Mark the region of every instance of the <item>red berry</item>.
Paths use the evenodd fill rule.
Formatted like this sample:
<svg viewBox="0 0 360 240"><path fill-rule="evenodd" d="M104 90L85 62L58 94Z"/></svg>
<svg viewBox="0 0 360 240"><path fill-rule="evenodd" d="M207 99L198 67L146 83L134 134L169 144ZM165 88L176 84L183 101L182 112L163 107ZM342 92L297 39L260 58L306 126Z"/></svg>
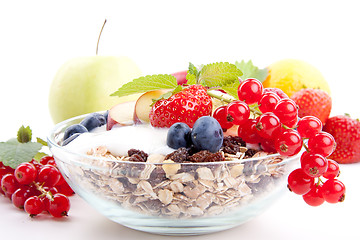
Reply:
<svg viewBox="0 0 360 240"><path fill-rule="evenodd" d="M16 179L14 175L10 173L5 175L4 175L1 180L1 187L5 194L10 198L11 198L11 195L19 188L19 184Z"/></svg>
<svg viewBox="0 0 360 240"><path fill-rule="evenodd" d="M284 93L281 89L277 88L264 88L263 91L263 93L272 92L276 94L281 98L279 99L288 98L289 98L287 94Z"/></svg>
<svg viewBox="0 0 360 240"><path fill-rule="evenodd" d="M260 143L260 145L263 151L270 153L275 153L277 152L274 145L275 145L273 140L271 139L269 139L261 138Z"/></svg>
<svg viewBox="0 0 360 240"><path fill-rule="evenodd" d="M334 138L336 142L336 147L335 151L331 154L330 158L340 163L354 163L360 161L360 121L357 119L353 119L348 116L338 115L340 116L335 116L328 119L324 127L324 131L330 133Z"/></svg>
<svg viewBox="0 0 360 240"><path fill-rule="evenodd" d="M14 206L22 209L24 208L24 204L27 199L32 196L35 196L35 192L33 190L30 186L24 185L17 189L12 195L11 199Z"/></svg>
<svg viewBox="0 0 360 240"><path fill-rule="evenodd" d="M57 194L54 194L53 198L49 203L49 205L47 209L52 216L56 217L60 217L67 216L68 212L70 208L70 202L67 196L64 195L59 193L55 193Z"/></svg>
<svg viewBox="0 0 360 240"><path fill-rule="evenodd" d="M324 132L320 132L311 137L308 142L308 147L310 152L319 154L325 157L327 157L334 151L335 147L335 141L331 134Z"/></svg>
<svg viewBox="0 0 360 240"><path fill-rule="evenodd" d="M339 176L340 172L339 166L336 161L335 161L331 159L327 159L328 161L328 167L326 171L323 175L323 177L327 178L328 179L332 179Z"/></svg>
<svg viewBox="0 0 360 240"><path fill-rule="evenodd" d="M257 118L256 128L258 131L259 136L260 136L266 139L275 139L281 131L281 124L279 118L274 114L270 112L268 112L261 115Z"/></svg>
<svg viewBox="0 0 360 240"><path fill-rule="evenodd" d="M202 116L207 116L211 115L212 111L212 102L211 97L207 94L207 90L203 86L199 85L192 85L187 88L171 96L170 98L158 100L152 107L149 114L150 122L153 127L171 127L174 123L181 122L186 123L189 127L193 127L196 120Z"/></svg>
<svg viewBox="0 0 360 240"><path fill-rule="evenodd" d="M318 133L322 130L322 123L317 117L311 116L305 116L299 120L297 130L303 138L309 138Z"/></svg>
<svg viewBox="0 0 360 240"><path fill-rule="evenodd" d="M322 194L322 189L321 185L315 185L309 192L303 195L303 198L306 203L311 206L319 206L325 202L324 198Z"/></svg>
<svg viewBox="0 0 360 240"><path fill-rule="evenodd" d="M263 90L263 86L261 82L256 79L253 78L249 78L241 82L238 88L238 94L239 100L245 101L248 105L250 105L259 102L262 96Z"/></svg>
<svg viewBox="0 0 360 240"><path fill-rule="evenodd" d="M328 166L328 162L326 158L319 154L304 152L301 157L300 162L301 160L301 167L306 174L311 177L319 177L323 175L326 171Z"/></svg>
<svg viewBox="0 0 360 240"><path fill-rule="evenodd" d="M272 112L277 104L280 100L280 98L276 93L272 92L267 92L263 94L259 102L259 110L263 113L268 112Z"/></svg>
<svg viewBox="0 0 360 240"><path fill-rule="evenodd" d="M250 114L250 110L248 106L245 102L241 101L234 101L227 105L227 121L234 124L235 125L240 125L246 122L249 118Z"/></svg>
<svg viewBox="0 0 360 240"><path fill-rule="evenodd" d="M24 206L25 211L32 217L37 215L38 214L39 214L45 210L44 205L42 201L39 197L35 196L31 196L33 197L30 197L25 201Z"/></svg>
<svg viewBox="0 0 360 240"><path fill-rule="evenodd" d="M57 168L51 165L46 164L40 171L39 170L37 181L45 186L50 187L55 186L59 181L61 177L61 174Z"/></svg>
<svg viewBox="0 0 360 240"><path fill-rule="evenodd" d="M320 120L324 125L330 114L332 106L332 101L330 95L324 91L320 89L312 89L306 88L308 89L302 89L299 91L294 93L290 98L295 101L299 108L298 113L299 117L310 116L314 116L320 119Z"/></svg>
<svg viewBox="0 0 360 240"><path fill-rule="evenodd" d="M41 158L40 161L41 164L44 165L48 164L49 161L53 161L54 160L53 156L45 156Z"/></svg>
<svg viewBox="0 0 360 240"><path fill-rule="evenodd" d="M302 147L303 142L301 137L300 134L296 131L292 129L287 129L281 132L275 142L275 147L278 153L283 156L291 156L295 155L299 153Z"/></svg>
<svg viewBox="0 0 360 240"><path fill-rule="evenodd" d="M230 122L228 122L227 117L227 106L221 106L217 108L216 108L213 114L213 116L219 123L223 129L227 129L231 128L234 124Z"/></svg>
<svg viewBox="0 0 360 240"><path fill-rule="evenodd" d="M302 169L298 168L291 172L288 177L288 188L293 192L300 195L303 195L309 192L314 185L314 178L310 177L306 174L304 172Z"/></svg>
<svg viewBox="0 0 360 240"><path fill-rule="evenodd" d="M290 128L294 127L297 122L298 113L296 104L293 100L286 98L282 99L281 99L275 107L273 113L280 119L281 123Z"/></svg>
<svg viewBox="0 0 360 240"><path fill-rule="evenodd" d="M344 201L345 197L345 185L340 181L336 179L329 179L324 183L322 187L323 191L323 196L325 200L326 201L330 203L335 203Z"/></svg>
<svg viewBox="0 0 360 240"><path fill-rule="evenodd" d="M28 162L24 162L26 163L22 163L16 167L14 174L17 180L20 184L26 185L31 183L36 179L37 171L34 165Z"/></svg>
<svg viewBox="0 0 360 240"><path fill-rule="evenodd" d="M255 119L249 119L243 124L238 126L238 136L248 143L259 143L261 139L257 132L256 126L257 122L257 120Z"/></svg>
<svg viewBox="0 0 360 240"><path fill-rule="evenodd" d="M65 182L66 183L60 184L62 185L57 185L56 187L58 190L58 192L63 194L67 196L71 196L75 194L75 193L71 187Z"/></svg>

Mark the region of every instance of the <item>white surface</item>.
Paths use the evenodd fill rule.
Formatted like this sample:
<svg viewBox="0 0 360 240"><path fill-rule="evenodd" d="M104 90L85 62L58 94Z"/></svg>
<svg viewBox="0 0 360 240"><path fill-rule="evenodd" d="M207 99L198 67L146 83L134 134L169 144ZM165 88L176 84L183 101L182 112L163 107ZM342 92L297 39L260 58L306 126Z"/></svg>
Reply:
<svg viewBox="0 0 360 240"><path fill-rule="evenodd" d="M99 48L99 55L125 55L135 59L145 74L168 73L186 69L190 61L197 65L220 61L251 60L261 68L283 58L303 59L319 68L330 84L334 104L332 115L347 112L359 118L358 103L360 99L358 87L359 75L360 37L358 33L360 18L357 1L276 1L156 1L62 1L56 4L49 1L1 1L0 6L0 105L2 112L0 128L0 142L14 137L21 124L30 125L35 136L45 138L53 124L49 115L47 103L49 85L58 68L67 60L74 57L95 54L97 37L104 19L108 19ZM244 225L224 232L198 237L187 237L190 239L359 239L357 216L359 212L359 164L342 166L342 178L347 187L347 197L345 203L334 205L326 204L318 208L312 208L305 205L298 196L288 193L275 205L264 214ZM26 214L11 206L7 199L0 197L0 213L1 239L38 239L46 236L55 239L168 239L171 237L162 237L130 230L106 219L77 197L71 198L72 206L69 218L62 220L54 220L48 217L29 219Z"/></svg>

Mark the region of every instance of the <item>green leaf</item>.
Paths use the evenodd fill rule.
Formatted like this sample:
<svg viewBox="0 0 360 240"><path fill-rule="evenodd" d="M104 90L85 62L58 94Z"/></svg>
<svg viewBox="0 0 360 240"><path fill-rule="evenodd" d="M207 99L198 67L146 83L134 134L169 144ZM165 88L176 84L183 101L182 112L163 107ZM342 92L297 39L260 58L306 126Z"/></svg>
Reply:
<svg viewBox="0 0 360 240"><path fill-rule="evenodd" d="M262 69L257 68L259 67L254 66L251 60L250 60L246 62L243 60L240 62L236 61L235 63L236 67L242 71L243 72L242 79L243 80L247 79L248 78L255 78L262 82L265 80L268 74L268 70L266 68Z"/></svg>
<svg viewBox="0 0 360 240"><path fill-rule="evenodd" d="M173 95L183 90L183 89L182 85L178 85L173 91L170 91L163 94L158 97L159 98L152 99L153 103L150 105L152 106L158 101L162 99L167 99L171 97Z"/></svg>
<svg viewBox="0 0 360 240"><path fill-rule="evenodd" d="M238 99L238 95L237 93L238 87L240 83L240 81L236 81L232 83L225 86L222 86L221 89L222 89L228 93L230 95L236 99Z"/></svg>
<svg viewBox="0 0 360 240"><path fill-rule="evenodd" d="M120 97L138 93L141 93L154 90L163 89L172 89L177 87L178 85L175 77L171 75L165 74L160 74L158 75L149 75L135 79L132 81L125 84L121 87L115 92L110 95L112 96L116 96Z"/></svg>
<svg viewBox="0 0 360 240"><path fill-rule="evenodd" d="M42 144L35 142L30 142L22 143L18 142L18 140L14 138L15 139L11 139L6 142L0 142L0 160L5 166L9 166L15 169L20 163L27 162L31 161L32 159L38 152L42 147Z"/></svg>
<svg viewBox="0 0 360 240"><path fill-rule="evenodd" d="M217 63L208 64L204 66L203 66L200 72L198 82L201 84L211 88L212 87L221 87L235 82L238 81L239 77L242 76L242 71L233 64L226 62L219 62Z"/></svg>
<svg viewBox="0 0 360 240"><path fill-rule="evenodd" d="M36 138L38 143L42 144L44 146L48 146L47 142L44 140L38 137Z"/></svg>
<svg viewBox="0 0 360 240"><path fill-rule="evenodd" d="M188 73L191 74L195 75L197 77L199 75L199 71L196 67L195 65L190 62L189 64Z"/></svg>
<svg viewBox="0 0 360 240"><path fill-rule="evenodd" d="M34 159L39 162L40 162L41 158L48 155L49 154L47 154L43 152L39 152L32 158Z"/></svg>
<svg viewBox="0 0 360 240"><path fill-rule="evenodd" d="M29 126L25 127L22 125L19 129L17 135L17 141L21 143L26 143L31 141L32 137L32 132Z"/></svg>

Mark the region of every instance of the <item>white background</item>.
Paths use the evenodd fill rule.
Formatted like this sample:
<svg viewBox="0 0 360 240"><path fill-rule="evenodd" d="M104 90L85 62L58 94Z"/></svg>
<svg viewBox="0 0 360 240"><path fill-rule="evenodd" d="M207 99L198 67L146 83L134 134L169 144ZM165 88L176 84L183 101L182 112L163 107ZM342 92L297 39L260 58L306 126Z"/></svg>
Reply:
<svg viewBox="0 0 360 240"><path fill-rule="evenodd" d="M323 74L329 83L332 91L333 105L332 115L348 112L354 117L360 117L358 103L360 40L359 30L360 16L357 1L204 1L152 1L0 1L0 104L1 108L0 141L5 141L14 136L21 125L30 125L35 136L45 138L53 124L48 111L48 89L57 69L66 61L74 57L95 55L98 34L105 17L108 21L104 30L99 48L99 55L125 55L135 60L145 74L170 73L186 69L189 63L202 64L220 61L252 60L256 66L265 67L278 60L292 58L304 60L316 66ZM342 166L342 178L347 187L347 200L343 203L335 205L326 204L317 208L307 207L299 197L289 193L264 214L244 225L231 230L206 236L207 239L338 239L359 239L357 218L360 201L358 173L360 164ZM171 239L128 229L105 218L76 196L72 198L72 206L69 218L61 221L45 217L30 219L22 212L14 208L7 199L0 197L0 220L1 238L34 239L50 234L52 239ZM202 236L188 239L206 239Z"/></svg>

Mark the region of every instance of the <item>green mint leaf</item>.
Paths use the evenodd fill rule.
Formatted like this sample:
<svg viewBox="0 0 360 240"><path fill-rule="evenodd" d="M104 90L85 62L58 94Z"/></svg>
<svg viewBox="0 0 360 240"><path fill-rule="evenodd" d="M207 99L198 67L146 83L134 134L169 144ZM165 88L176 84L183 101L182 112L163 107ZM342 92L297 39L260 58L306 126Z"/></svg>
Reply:
<svg viewBox="0 0 360 240"><path fill-rule="evenodd" d="M159 98L152 99L153 103L150 105L152 106L158 101L163 99L167 99L171 97L173 95L183 90L183 89L182 85L178 85L173 91L170 91L163 94L158 97Z"/></svg>
<svg viewBox="0 0 360 240"><path fill-rule="evenodd" d="M266 68L262 69L257 68L259 67L254 66L251 60L250 60L246 62L243 60L240 62L236 61L235 63L236 67L242 71L243 73L242 80L244 80L248 78L255 78L262 82L265 80L268 74L268 70Z"/></svg>
<svg viewBox="0 0 360 240"><path fill-rule="evenodd" d="M138 93L141 93L153 90L164 89L173 89L177 87L178 85L175 77L171 75L165 74L161 74L157 75L149 75L145 76L135 79L132 81L125 84L121 87L115 92L110 95L112 96L116 96L120 97Z"/></svg>
<svg viewBox="0 0 360 240"><path fill-rule="evenodd" d="M10 167L15 169L18 165L24 162L28 162L32 160L32 159L39 151L42 147L42 144L35 142L28 142L24 143L18 142L18 140L14 138L15 139L11 139L6 142L0 142L0 161L6 166L10 166Z"/></svg>
<svg viewBox="0 0 360 240"><path fill-rule="evenodd" d="M240 81L236 81L232 83L225 86L223 86L220 88L227 92L226 93L230 95L236 99L238 99L238 95L237 91L240 83Z"/></svg>
<svg viewBox="0 0 360 240"><path fill-rule="evenodd" d="M200 72L198 80L199 83L208 87L221 87L233 83L238 80L241 75L242 77L242 71L233 64L226 62L220 62L216 63L208 64L204 66L203 66Z"/></svg>
<svg viewBox="0 0 360 240"><path fill-rule="evenodd" d="M189 64L188 73L196 76L197 78L199 74L199 71L196 67L195 65L190 62Z"/></svg>
<svg viewBox="0 0 360 240"><path fill-rule="evenodd" d="M186 76L187 81L187 85L193 85L197 83L197 79L196 75L188 73Z"/></svg>
<svg viewBox="0 0 360 240"><path fill-rule="evenodd" d="M29 126L26 127L22 126L21 126L18 131L17 136L17 141L21 143L26 143L31 141L32 137L32 132Z"/></svg>

